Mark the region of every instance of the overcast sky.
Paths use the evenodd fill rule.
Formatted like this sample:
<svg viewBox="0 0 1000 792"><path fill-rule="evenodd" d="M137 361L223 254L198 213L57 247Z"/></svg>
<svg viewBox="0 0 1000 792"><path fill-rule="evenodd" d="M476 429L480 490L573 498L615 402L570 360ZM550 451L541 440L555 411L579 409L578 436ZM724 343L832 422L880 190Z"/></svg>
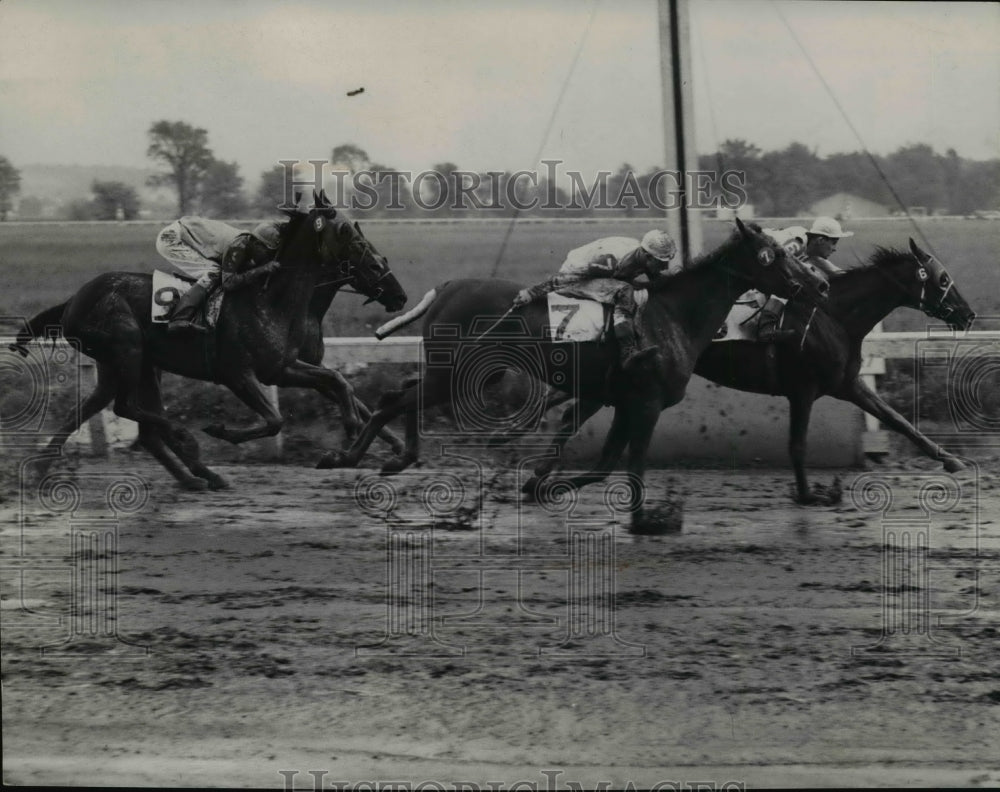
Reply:
<svg viewBox="0 0 1000 792"><path fill-rule="evenodd" d="M217 158L238 161L250 183L279 159L326 158L337 143L356 142L380 163L415 171L447 159L469 169L532 168L539 152L584 170L613 169L626 160L640 169L663 164L657 20L655 0L526 0L522 2L342 2L295 0L0 0L0 152L17 165L43 163L146 165L147 129L157 119L181 120L206 128ZM782 21L783 14L870 150L885 154L906 143L922 142L975 159L1000 157L1000 5L989 3L774 2L759 0L691 0L697 149L710 152L725 138L742 137L769 151L797 140L816 148L820 155L862 149L860 143ZM564 87L564 96L547 140L544 133ZM581 56L571 72L573 57L582 39ZM350 98L347 92L364 86L364 93Z"/></svg>

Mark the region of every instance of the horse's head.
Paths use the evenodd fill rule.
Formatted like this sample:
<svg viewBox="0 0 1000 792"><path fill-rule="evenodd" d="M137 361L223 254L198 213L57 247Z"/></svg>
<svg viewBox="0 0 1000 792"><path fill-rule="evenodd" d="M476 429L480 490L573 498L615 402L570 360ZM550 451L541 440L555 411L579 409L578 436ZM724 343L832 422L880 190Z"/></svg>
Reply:
<svg viewBox="0 0 1000 792"><path fill-rule="evenodd" d="M796 258L754 224L746 225L737 217L735 232L738 244L749 247L751 254L747 259L747 265L742 274L753 286L765 292L783 297L797 297L812 305L822 305L829 297L829 284L825 275L812 265Z"/></svg>
<svg viewBox="0 0 1000 792"><path fill-rule="evenodd" d="M922 250L911 237L909 243L910 253L902 253L891 249L879 248L872 258L873 263L880 267L880 271L900 287L908 299L908 305L945 322L953 329L968 330L977 316L955 286L954 280L943 265L935 257Z"/></svg>
<svg viewBox="0 0 1000 792"><path fill-rule="evenodd" d="M389 312L399 311L405 306L407 295L389 268L386 258L380 254L364 235L357 223L353 223L330 203L324 191L313 192L314 205L307 213L289 213L314 234L316 249L319 253L322 267L335 273L334 280L353 287L356 291L368 298L366 304L377 300Z"/></svg>

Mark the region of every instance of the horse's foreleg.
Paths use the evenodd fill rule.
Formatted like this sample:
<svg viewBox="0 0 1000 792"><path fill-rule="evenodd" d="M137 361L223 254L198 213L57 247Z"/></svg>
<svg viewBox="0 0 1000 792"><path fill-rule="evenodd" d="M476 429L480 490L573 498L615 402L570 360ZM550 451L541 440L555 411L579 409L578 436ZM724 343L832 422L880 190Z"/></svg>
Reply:
<svg viewBox="0 0 1000 792"><path fill-rule="evenodd" d="M593 469L583 474L565 479L566 483L574 488L578 488L603 481L619 462L624 451L630 440L629 426L630 422L628 411L621 407L616 407L614 413L612 424L606 437L599 460Z"/></svg>
<svg viewBox="0 0 1000 792"><path fill-rule="evenodd" d="M346 378L338 371L296 360L293 364L282 371L275 383L280 387L302 387L316 390L323 396L339 405L345 438L349 442L354 440L366 422L370 419L372 412L355 393L353 388ZM378 436L391 446L394 452L399 453L403 450L403 442L390 430L382 429Z"/></svg>
<svg viewBox="0 0 1000 792"><path fill-rule="evenodd" d="M926 456L942 462L946 471L955 473L967 467L959 458L952 454L917 430L910 422L886 403L859 377L850 386L847 392L840 397L853 403L914 443Z"/></svg>
<svg viewBox="0 0 1000 792"><path fill-rule="evenodd" d="M244 403L265 420L262 424L240 429L231 429L221 424L215 424L204 427L203 431L212 436L236 444L250 440L273 436L279 433L283 424L283 418L268 396L266 388L260 382L252 371L246 370L239 378L223 383Z"/></svg>
<svg viewBox="0 0 1000 792"><path fill-rule="evenodd" d="M815 503L817 499L810 491L805 463L808 430L812 407L816 397L815 390L811 388L788 395L790 414L788 448L793 468L796 485L796 502L805 505Z"/></svg>

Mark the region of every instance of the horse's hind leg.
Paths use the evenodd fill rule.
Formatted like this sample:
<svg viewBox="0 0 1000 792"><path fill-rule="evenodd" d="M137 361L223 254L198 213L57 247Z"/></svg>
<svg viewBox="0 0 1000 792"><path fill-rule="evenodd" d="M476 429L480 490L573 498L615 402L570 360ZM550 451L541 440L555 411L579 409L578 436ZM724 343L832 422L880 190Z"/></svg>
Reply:
<svg viewBox="0 0 1000 792"><path fill-rule="evenodd" d="M229 488L228 482L201 462L199 446L193 434L179 424L171 422L171 428L167 429L153 427L148 424L140 424L140 441L175 477L186 488L194 490ZM158 377L152 370L143 376L140 394L140 401L146 409L159 412L163 412L162 397ZM192 475L179 468L169 454L167 448L178 458Z"/></svg>
<svg viewBox="0 0 1000 792"><path fill-rule="evenodd" d="M105 364L97 363L97 384L93 392L80 402L51 438L43 450L43 458L36 463L35 470L38 475L42 475L57 457L68 438L79 429L82 424L110 403L115 395L118 385L113 369Z"/></svg>

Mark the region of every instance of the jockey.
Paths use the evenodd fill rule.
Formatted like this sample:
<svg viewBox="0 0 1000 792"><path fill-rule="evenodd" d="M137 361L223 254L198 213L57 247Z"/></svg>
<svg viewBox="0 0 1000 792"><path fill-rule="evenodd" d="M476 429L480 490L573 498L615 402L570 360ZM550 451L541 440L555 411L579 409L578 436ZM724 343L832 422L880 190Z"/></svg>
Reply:
<svg viewBox="0 0 1000 792"><path fill-rule="evenodd" d="M606 237L570 251L557 274L546 281L517 293L512 306L518 308L552 291L580 299L591 299L613 306L613 328L620 347L622 369L628 370L641 359L657 351L654 345L644 346L640 324L635 321L637 308L633 294L633 280L644 273L650 279L674 274L682 268L681 263L669 265L676 254L676 246L669 234L660 230L650 230L641 241L626 237Z"/></svg>
<svg viewBox="0 0 1000 792"><path fill-rule="evenodd" d="M855 232L844 232L838 221L830 217L817 217L808 231L803 227L797 226L777 231L766 229L765 232L785 248L790 255L812 264L824 274L830 276L844 271L827 259L834 251L840 238L853 236ZM767 342L790 340L798 335L794 329L778 329L786 299L771 295L761 309L758 322L758 341Z"/></svg>
<svg viewBox="0 0 1000 792"><path fill-rule="evenodd" d="M278 265L273 261L278 246L280 222L268 221L261 223L249 232L242 232L221 221L192 216L185 216L165 227L159 234L156 241L156 249L167 260L196 281L181 298L169 321L168 334L185 328L207 333L208 328L197 321L202 305L211 289L222 279L223 288L229 290L247 282L252 274L258 277L273 271ZM234 276L251 267L261 267L252 273Z"/></svg>

